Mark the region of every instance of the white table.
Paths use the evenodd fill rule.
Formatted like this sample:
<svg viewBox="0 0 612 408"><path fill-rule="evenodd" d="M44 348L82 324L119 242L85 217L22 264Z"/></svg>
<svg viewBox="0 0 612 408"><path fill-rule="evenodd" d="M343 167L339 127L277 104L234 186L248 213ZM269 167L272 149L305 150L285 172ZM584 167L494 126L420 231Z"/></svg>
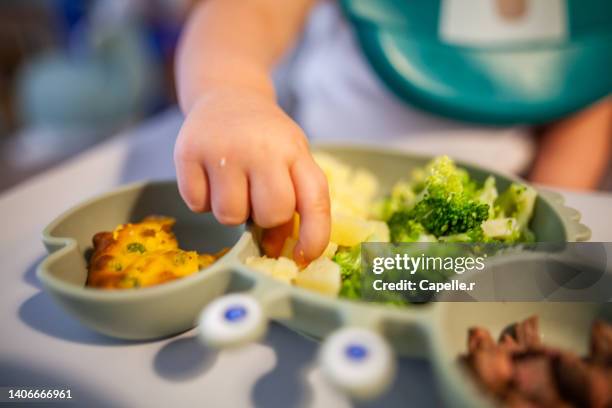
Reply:
<svg viewBox="0 0 612 408"><path fill-rule="evenodd" d="M392 390L380 399L367 404L351 402L326 385L314 363L319 345L275 324L264 341L233 351L216 352L201 347L195 340L193 331L168 339L142 343L116 341L97 334L82 326L59 309L41 289L35 277L35 267L46 253L39 239L42 228L61 212L84 199L123 183L144 179L173 177L172 146L182 118L176 110L170 110L139 127L81 154L65 164L13 188L0 196L2 223L0 230L0 313L0 386L33 386L46 384L72 388L76 401L89 406L219 406L228 407L353 406L441 406L429 364L423 361L402 359L398 378ZM566 192L567 203L584 214L583 221L593 229L593 241L612 241L612 194L583 194Z"/></svg>

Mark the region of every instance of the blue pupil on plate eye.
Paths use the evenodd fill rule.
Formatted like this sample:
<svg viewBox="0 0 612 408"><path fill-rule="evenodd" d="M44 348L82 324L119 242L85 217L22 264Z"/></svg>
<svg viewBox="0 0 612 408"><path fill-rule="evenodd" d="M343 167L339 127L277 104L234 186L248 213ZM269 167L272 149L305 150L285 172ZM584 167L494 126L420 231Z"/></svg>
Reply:
<svg viewBox="0 0 612 408"><path fill-rule="evenodd" d="M356 344L351 344L346 347L345 352L348 358L354 360L362 360L367 356L368 352L366 348L364 346Z"/></svg>
<svg viewBox="0 0 612 408"><path fill-rule="evenodd" d="M247 311L244 307L240 306L234 306L227 308L224 315L226 320L231 321L229 322L234 322L242 320L246 315Z"/></svg>

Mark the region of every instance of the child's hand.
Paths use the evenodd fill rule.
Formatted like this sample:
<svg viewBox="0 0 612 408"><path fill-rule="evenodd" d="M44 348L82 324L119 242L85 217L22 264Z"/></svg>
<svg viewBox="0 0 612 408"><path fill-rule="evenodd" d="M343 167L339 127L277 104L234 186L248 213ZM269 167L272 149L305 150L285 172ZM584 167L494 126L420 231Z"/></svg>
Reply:
<svg viewBox="0 0 612 408"><path fill-rule="evenodd" d="M267 96L242 89L218 88L205 93L192 105L176 143L174 155L180 194L193 211L203 212L212 210L219 222L230 225L242 224L251 215L256 224L265 228L278 227L290 221L296 210L301 218L299 240L294 253L295 260L303 263L319 256L328 244L330 229L330 212L329 193L326 178L309 153L306 139L300 128Z"/></svg>

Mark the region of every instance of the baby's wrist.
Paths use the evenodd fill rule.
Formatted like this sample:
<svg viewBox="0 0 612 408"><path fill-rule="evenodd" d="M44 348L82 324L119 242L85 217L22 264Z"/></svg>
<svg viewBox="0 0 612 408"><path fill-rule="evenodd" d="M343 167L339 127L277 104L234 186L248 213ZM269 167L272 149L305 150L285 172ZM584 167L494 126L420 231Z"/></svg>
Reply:
<svg viewBox="0 0 612 408"><path fill-rule="evenodd" d="M185 113L190 112L196 105L200 104L204 101L209 101L220 97L223 98L229 97L236 98L248 97L249 98L259 98L266 99L272 102L276 101L276 97L272 81L268 79L265 81L258 81L257 83L243 82L237 82L232 80L220 79L203 81L197 89L192 92L190 96L190 100L182 101L181 105Z"/></svg>

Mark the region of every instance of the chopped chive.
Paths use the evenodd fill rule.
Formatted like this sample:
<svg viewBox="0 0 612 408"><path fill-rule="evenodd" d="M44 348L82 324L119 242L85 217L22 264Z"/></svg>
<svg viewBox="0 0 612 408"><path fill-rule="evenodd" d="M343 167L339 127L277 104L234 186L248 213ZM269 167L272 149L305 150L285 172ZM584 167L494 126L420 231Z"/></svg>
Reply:
<svg viewBox="0 0 612 408"><path fill-rule="evenodd" d="M134 243L129 243L127 246L127 251L130 252L137 252L142 253L146 252L146 249L143 244L136 242L132 242Z"/></svg>

